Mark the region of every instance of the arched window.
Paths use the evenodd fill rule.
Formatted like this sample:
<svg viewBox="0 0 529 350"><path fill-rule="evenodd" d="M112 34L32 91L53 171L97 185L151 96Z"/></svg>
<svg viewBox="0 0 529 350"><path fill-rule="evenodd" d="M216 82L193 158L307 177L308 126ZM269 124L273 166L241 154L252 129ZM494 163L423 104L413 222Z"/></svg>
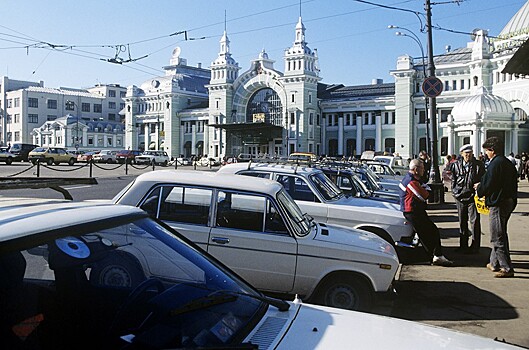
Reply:
<svg viewBox="0 0 529 350"><path fill-rule="evenodd" d="M254 116L258 114L264 114L266 123L267 122L281 127L283 123L282 114L282 105L278 94L272 88L265 88L255 92L250 98L247 105L246 122L254 122Z"/></svg>

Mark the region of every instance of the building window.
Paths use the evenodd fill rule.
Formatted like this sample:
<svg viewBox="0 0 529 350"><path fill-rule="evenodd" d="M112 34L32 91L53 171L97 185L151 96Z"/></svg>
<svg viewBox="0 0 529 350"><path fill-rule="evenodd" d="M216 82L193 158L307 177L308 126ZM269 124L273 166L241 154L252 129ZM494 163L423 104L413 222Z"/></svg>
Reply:
<svg viewBox="0 0 529 350"><path fill-rule="evenodd" d="M423 137L419 138L419 149L420 151L428 149L427 148L427 146L426 137Z"/></svg>
<svg viewBox="0 0 529 350"><path fill-rule="evenodd" d="M32 97L28 98L28 107L34 108L38 108L38 98L30 98Z"/></svg>
<svg viewBox="0 0 529 350"><path fill-rule="evenodd" d="M367 151L374 151L375 149L375 139L371 138L366 138L364 143L365 145L364 150Z"/></svg>
<svg viewBox="0 0 529 350"><path fill-rule="evenodd" d="M317 126L320 126L320 116L321 115L317 114L316 119Z"/></svg>
<svg viewBox="0 0 529 350"><path fill-rule="evenodd" d="M124 109L125 107L125 103L120 103L120 108L119 106L120 111Z"/></svg>
<svg viewBox="0 0 529 350"><path fill-rule="evenodd" d="M116 97L116 91L114 90L109 90L108 92L108 96L111 97Z"/></svg>
<svg viewBox="0 0 529 350"><path fill-rule="evenodd" d="M101 113L102 111L102 104L95 104L93 105L94 113Z"/></svg>
<svg viewBox="0 0 529 350"><path fill-rule="evenodd" d="M293 125L295 124L295 113L290 113L290 124Z"/></svg>
<svg viewBox="0 0 529 350"><path fill-rule="evenodd" d="M13 104L13 100L12 99L8 99L7 102L7 108L12 108Z"/></svg>
<svg viewBox="0 0 529 350"><path fill-rule="evenodd" d="M383 113L384 119L383 124L390 124L389 116L389 112L385 112Z"/></svg>
<svg viewBox="0 0 529 350"><path fill-rule="evenodd" d="M52 99L48 99L47 102L47 108L50 109L57 109L57 100Z"/></svg>
<svg viewBox="0 0 529 350"><path fill-rule="evenodd" d="M47 115L47 121L52 121L57 119L57 116L55 115Z"/></svg>
<svg viewBox="0 0 529 350"><path fill-rule="evenodd" d="M441 156L446 156L448 153L448 137L442 137L440 141L441 145Z"/></svg>
<svg viewBox="0 0 529 350"><path fill-rule="evenodd" d="M369 113L364 113L364 125L369 125L370 123L370 117Z"/></svg>
<svg viewBox="0 0 529 350"><path fill-rule="evenodd" d="M16 98L14 98L14 107L17 108L15 107L20 107L20 98L18 97Z"/></svg>
<svg viewBox="0 0 529 350"><path fill-rule="evenodd" d="M38 114L28 114L28 123L34 124L38 124Z"/></svg>
<svg viewBox="0 0 529 350"><path fill-rule="evenodd" d="M108 103L108 108L111 109L116 109L116 102L110 101Z"/></svg>
<svg viewBox="0 0 529 350"><path fill-rule="evenodd" d="M350 124L350 114L345 114L345 119L344 124L345 126L349 126Z"/></svg>
<svg viewBox="0 0 529 350"><path fill-rule="evenodd" d="M120 91L120 98L125 98L126 96L126 91Z"/></svg>
<svg viewBox="0 0 529 350"><path fill-rule="evenodd" d="M419 110L418 113L418 124L425 124L426 122L426 114L424 110Z"/></svg>
<svg viewBox="0 0 529 350"><path fill-rule="evenodd" d="M90 103L83 103L82 102L81 107L82 112L90 112Z"/></svg>
<svg viewBox="0 0 529 350"><path fill-rule="evenodd" d="M451 110L440 110L440 122L447 122L448 120L448 116L451 112Z"/></svg>
<svg viewBox="0 0 529 350"><path fill-rule="evenodd" d="M15 124L20 123L20 114L14 114L14 122Z"/></svg>
<svg viewBox="0 0 529 350"><path fill-rule="evenodd" d="M395 152L395 139L393 138L386 138L384 142L384 150L387 152L391 154Z"/></svg>
<svg viewBox="0 0 529 350"><path fill-rule="evenodd" d="M116 115L113 113L109 113L108 115L108 119L113 121L116 120Z"/></svg>
<svg viewBox="0 0 529 350"><path fill-rule="evenodd" d="M311 111L309 114L309 125L313 125L314 121L313 118L314 120L314 115Z"/></svg>
<svg viewBox="0 0 529 350"><path fill-rule="evenodd" d="M11 124L12 120L11 116L9 115L7 115L6 118L6 124Z"/></svg>
<svg viewBox="0 0 529 350"><path fill-rule="evenodd" d="M457 84L456 86L457 82L458 81L454 80L452 82L452 90L457 90Z"/></svg>
<svg viewBox="0 0 529 350"><path fill-rule="evenodd" d="M291 97L291 102L295 102L295 94L292 94Z"/></svg>
<svg viewBox="0 0 529 350"><path fill-rule="evenodd" d="M71 101L66 101L65 105L65 109L69 111L74 111L75 105L76 104Z"/></svg>
<svg viewBox="0 0 529 350"><path fill-rule="evenodd" d="M466 80L462 79L460 81L460 89L463 90L465 89L465 81Z"/></svg>
<svg viewBox="0 0 529 350"><path fill-rule="evenodd" d="M444 85L444 91L449 91L449 86L450 88L449 81L445 81L444 83L445 87Z"/></svg>
<svg viewBox="0 0 529 350"><path fill-rule="evenodd" d="M14 134L14 139L15 143L16 141L20 141L20 133L19 131L15 131Z"/></svg>
<svg viewBox="0 0 529 350"><path fill-rule="evenodd" d="M312 95L313 94L309 93L308 98L308 103L311 104L312 104Z"/></svg>

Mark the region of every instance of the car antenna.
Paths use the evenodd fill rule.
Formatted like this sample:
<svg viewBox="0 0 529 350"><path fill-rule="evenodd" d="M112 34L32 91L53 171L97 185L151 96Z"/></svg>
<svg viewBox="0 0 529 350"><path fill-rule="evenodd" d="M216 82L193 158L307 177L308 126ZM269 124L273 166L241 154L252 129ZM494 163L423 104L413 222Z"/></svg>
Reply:
<svg viewBox="0 0 529 350"><path fill-rule="evenodd" d="M248 163L247 171L248 170L250 170L251 165L252 161L251 158Z"/></svg>

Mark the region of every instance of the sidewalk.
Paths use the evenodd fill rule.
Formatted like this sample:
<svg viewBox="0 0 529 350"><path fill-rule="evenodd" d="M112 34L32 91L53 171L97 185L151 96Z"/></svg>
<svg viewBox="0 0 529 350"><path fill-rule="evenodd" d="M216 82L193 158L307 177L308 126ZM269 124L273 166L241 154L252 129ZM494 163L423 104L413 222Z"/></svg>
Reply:
<svg viewBox="0 0 529 350"><path fill-rule="evenodd" d="M515 270L515 278L499 279L493 277L493 273L486 268L490 252L490 241L488 216L482 216L482 247L479 255L467 255L459 254L454 251L459 246L459 235L457 213L451 193L445 193L445 203L436 208L432 206L429 213L441 231L442 242L445 255L454 261L454 267L448 268L431 266L425 262L402 266L397 287L399 296L395 302L391 316L418 321L492 338L504 339L508 342L529 347L529 334L528 330L529 320L529 183L525 180L519 182L519 195L518 204L510 219L508 228L512 258Z"/></svg>

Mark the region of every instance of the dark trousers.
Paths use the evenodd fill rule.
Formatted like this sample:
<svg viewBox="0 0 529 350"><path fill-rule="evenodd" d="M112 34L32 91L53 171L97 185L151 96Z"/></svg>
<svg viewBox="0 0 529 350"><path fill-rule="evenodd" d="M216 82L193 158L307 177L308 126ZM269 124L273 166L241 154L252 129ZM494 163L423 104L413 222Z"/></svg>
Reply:
<svg viewBox="0 0 529 350"><path fill-rule="evenodd" d="M411 212L403 212L404 216L406 220L412 224L414 231L418 234L419 238L427 253L431 256L442 256L442 249L441 245L439 229L437 227L429 217L426 212L421 212L417 213Z"/></svg>
<svg viewBox="0 0 529 350"><path fill-rule="evenodd" d="M490 264L495 268L502 268L509 272L513 268L510 256L509 243L507 229L508 221L515 207L514 199L508 199L500 202L498 206L490 207L489 218L491 238L492 249L490 257Z"/></svg>
<svg viewBox="0 0 529 350"><path fill-rule="evenodd" d="M464 249L468 248L468 238L472 236L472 240L471 247L473 249L479 249L481 242L481 233L480 216L473 200L467 203L456 200L455 201L458 212L459 223L460 233L460 248Z"/></svg>

